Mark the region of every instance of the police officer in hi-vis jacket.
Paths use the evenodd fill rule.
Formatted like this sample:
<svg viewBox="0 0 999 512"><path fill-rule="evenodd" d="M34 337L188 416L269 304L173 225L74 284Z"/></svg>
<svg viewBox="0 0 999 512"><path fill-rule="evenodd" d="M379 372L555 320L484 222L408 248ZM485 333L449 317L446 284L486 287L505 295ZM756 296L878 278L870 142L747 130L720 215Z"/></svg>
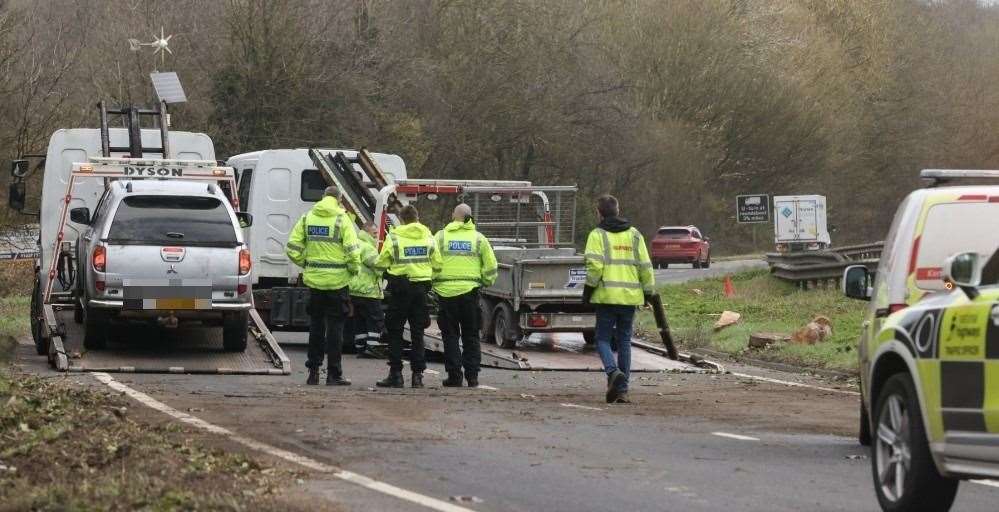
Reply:
<svg viewBox="0 0 999 512"><path fill-rule="evenodd" d="M310 291L308 310L310 321L308 359L306 365L309 372L306 384L318 385L319 370L323 363L324 355L328 354L327 385L350 385L350 381L343 377L341 358L344 325L349 309L348 285L353 275L357 273L359 264L357 238L356 232L351 220L337 200L339 194L336 187L330 186L325 190L323 198L295 224L286 245L286 252L290 260L303 268L303 281Z"/></svg>
<svg viewBox="0 0 999 512"><path fill-rule="evenodd" d="M403 363L402 334L407 321L410 329L411 353L410 359L412 373L411 388L423 388L423 372L426 368L423 332L430 322L427 300L434 269L440 269L441 257L432 234L426 226L420 223L417 209L410 204L401 209L398 216L403 224L392 229L386 238L376 263L378 268L387 270L388 309L386 313L386 325L388 338L390 374L386 379L377 382L377 386L399 388L405 386L402 374Z"/></svg>
<svg viewBox="0 0 999 512"><path fill-rule="evenodd" d="M449 387L461 387L465 378L469 387L478 387L478 376L481 357L479 334L480 325L479 288L495 283L497 275L497 262L489 241L477 231L471 216L471 208L466 204L460 204L454 209L452 221L434 236L442 259L441 270L434 275L433 289L439 298L438 324L442 334L445 353L445 367L448 375L443 385Z"/></svg>

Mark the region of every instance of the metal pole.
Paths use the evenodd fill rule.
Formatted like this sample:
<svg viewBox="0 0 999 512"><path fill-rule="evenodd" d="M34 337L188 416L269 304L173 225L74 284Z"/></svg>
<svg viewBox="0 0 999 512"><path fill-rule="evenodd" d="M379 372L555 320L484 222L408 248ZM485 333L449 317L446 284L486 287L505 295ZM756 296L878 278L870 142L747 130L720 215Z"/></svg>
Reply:
<svg viewBox="0 0 999 512"><path fill-rule="evenodd" d="M169 145L168 108L165 101L161 101L158 106L159 118L159 125L161 137L161 143L163 159L169 159L170 150Z"/></svg>
<svg viewBox="0 0 999 512"><path fill-rule="evenodd" d="M101 134L102 156L105 157L110 157L110 151L109 130L107 112L106 104L103 100L98 103L98 107L100 112L100 128Z"/></svg>

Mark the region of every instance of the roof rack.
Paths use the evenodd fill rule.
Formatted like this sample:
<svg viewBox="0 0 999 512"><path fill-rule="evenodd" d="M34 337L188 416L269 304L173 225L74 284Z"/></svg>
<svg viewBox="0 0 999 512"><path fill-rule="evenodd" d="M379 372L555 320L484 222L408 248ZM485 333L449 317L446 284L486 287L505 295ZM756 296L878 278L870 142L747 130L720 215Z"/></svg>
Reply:
<svg viewBox="0 0 999 512"><path fill-rule="evenodd" d="M999 170L975 170L953 169L923 169L920 174L920 178L931 181L930 187L941 186L956 180L971 179L994 179L999 180Z"/></svg>

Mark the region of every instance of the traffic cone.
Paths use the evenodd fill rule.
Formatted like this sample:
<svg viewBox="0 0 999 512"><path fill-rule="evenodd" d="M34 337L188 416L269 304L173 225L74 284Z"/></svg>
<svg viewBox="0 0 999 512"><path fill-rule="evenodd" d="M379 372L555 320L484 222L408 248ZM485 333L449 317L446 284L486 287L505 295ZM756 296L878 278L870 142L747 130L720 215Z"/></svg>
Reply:
<svg viewBox="0 0 999 512"><path fill-rule="evenodd" d="M724 280L724 296L729 299L735 295L735 291L733 283L730 276L726 276Z"/></svg>

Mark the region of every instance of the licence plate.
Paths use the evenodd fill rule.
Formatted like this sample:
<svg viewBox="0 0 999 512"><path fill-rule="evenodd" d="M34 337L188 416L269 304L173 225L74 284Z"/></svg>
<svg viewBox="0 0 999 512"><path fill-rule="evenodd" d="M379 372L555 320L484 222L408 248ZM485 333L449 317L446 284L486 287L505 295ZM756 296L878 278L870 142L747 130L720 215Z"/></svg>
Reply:
<svg viewBox="0 0 999 512"><path fill-rule="evenodd" d="M147 299L143 301L143 309L168 310L190 310L211 309L211 299L181 298L165 298L163 299Z"/></svg>

